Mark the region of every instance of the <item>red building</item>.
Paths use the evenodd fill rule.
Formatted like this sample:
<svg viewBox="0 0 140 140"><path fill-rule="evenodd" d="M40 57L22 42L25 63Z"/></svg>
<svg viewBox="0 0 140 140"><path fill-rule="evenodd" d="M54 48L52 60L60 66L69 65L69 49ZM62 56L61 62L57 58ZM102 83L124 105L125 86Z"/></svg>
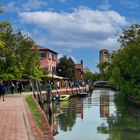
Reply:
<svg viewBox="0 0 140 140"><path fill-rule="evenodd" d="M56 72L57 57L57 55L58 53L47 48L37 45L36 46L39 51L40 63L40 67L43 71L47 71L51 74Z"/></svg>
<svg viewBox="0 0 140 140"><path fill-rule="evenodd" d="M75 64L76 71L75 75L76 79L81 80L83 79L83 72L84 74L83 69L83 61L82 59L80 64Z"/></svg>

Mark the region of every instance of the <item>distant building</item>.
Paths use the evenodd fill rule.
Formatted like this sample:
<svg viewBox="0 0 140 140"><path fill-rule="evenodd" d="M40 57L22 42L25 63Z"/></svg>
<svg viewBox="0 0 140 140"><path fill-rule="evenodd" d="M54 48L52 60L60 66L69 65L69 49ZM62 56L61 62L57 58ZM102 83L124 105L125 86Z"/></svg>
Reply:
<svg viewBox="0 0 140 140"><path fill-rule="evenodd" d="M81 80L83 79L83 73L84 75L83 66L83 61L82 59L80 64L75 64L76 71L75 74L76 79Z"/></svg>
<svg viewBox="0 0 140 140"><path fill-rule="evenodd" d="M38 45L34 46L39 50L40 66L40 67L43 71L47 71L48 72L51 74L56 72L57 59L57 55L58 53L54 51L44 47Z"/></svg>
<svg viewBox="0 0 140 140"><path fill-rule="evenodd" d="M105 49L104 49L100 50L99 54L100 52L99 57L99 63L105 62L109 62L109 50ZM100 69L100 73L102 71L101 67Z"/></svg>
<svg viewBox="0 0 140 140"><path fill-rule="evenodd" d="M100 50L100 56L99 60L100 58L100 63L103 62L107 61L108 63L109 59L109 50L105 49L101 49L103 50Z"/></svg>

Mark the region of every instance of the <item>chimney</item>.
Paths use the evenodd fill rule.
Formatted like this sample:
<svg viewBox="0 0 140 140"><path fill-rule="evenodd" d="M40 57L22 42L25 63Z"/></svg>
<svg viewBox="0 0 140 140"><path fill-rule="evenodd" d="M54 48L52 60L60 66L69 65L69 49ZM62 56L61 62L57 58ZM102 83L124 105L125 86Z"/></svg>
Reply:
<svg viewBox="0 0 140 140"><path fill-rule="evenodd" d="M81 60L81 65L83 65L83 60Z"/></svg>

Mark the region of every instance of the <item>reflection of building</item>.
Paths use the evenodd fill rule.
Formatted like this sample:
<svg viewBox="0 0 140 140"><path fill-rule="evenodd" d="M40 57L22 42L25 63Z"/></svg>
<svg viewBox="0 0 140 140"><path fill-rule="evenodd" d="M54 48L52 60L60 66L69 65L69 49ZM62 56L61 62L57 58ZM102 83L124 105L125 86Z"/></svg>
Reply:
<svg viewBox="0 0 140 140"><path fill-rule="evenodd" d="M40 63L40 67L43 71L47 71L47 72L51 73L56 71L57 57L57 52L51 50L47 48L37 45L35 46L39 51Z"/></svg>
<svg viewBox="0 0 140 140"><path fill-rule="evenodd" d="M109 95L100 95L100 117L108 117L109 115Z"/></svg>
<svg viewBox="0 0 140 140"><path fill-rule="evenodd" d="M76 116L81 118L82 120L83 118L83 100L77 100L76 105Z"/></svg>
<svg viewBox="0 0 140 140"><path fill-rule="evenodd" d="M100 51L100 56L99 60L100 58L100 63L103 62L107 61L108 63L109 59L109 50L103 49L101 50Z"/></svg>
<svg viewBox="0 0 140 140"><path fill-rule="evenodd" d="M80 80L83 79L83 61L82 59L80 64L75 64L76 71L75 75L76 79Z"/></svg>

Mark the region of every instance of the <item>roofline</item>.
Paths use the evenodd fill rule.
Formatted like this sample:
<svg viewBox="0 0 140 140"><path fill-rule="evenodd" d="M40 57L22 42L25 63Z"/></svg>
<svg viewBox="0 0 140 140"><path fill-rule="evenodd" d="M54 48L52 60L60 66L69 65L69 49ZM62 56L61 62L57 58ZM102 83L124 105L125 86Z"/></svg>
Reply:
<svg viewBox="0 0 140 140"><path fill-rule="evenodd" d="M44 47L36 44L37 45L33 45L37 47L37 49L45 51L46 50L47 52L47 50L53 53L58 54L58 53L50 49Z"/></svg>

